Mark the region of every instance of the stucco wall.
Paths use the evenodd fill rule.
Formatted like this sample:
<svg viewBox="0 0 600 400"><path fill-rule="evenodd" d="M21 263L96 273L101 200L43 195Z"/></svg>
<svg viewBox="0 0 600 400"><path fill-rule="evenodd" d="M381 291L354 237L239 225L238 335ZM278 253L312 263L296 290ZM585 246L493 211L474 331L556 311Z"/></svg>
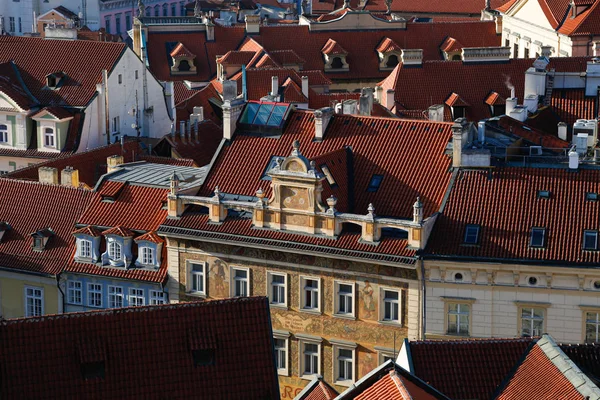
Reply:
<svg viewBox="0 0 600 400"><path fill-rule="evenodd" d="M4 271L0 271L0 313L3 318L15 318L25 316L25 287L29 286L43 289L44 303L44 314L56 314L62 312L62 300L59 301L59 292L54 279L31 275Z"/></svg>

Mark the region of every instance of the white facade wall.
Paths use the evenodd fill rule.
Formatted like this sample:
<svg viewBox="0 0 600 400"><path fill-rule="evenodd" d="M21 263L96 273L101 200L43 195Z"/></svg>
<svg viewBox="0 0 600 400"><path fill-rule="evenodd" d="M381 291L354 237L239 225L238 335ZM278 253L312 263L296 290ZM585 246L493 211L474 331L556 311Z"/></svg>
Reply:
<svg viewBox="0 0 600 400"><path fill-rule="evenodd" d="M140 127L141 136L146 137L160 138L170 132L171 123L162 85L148 72L142 62L131 49L127 48L108 78L109 114L110 143L117 141L124 135L137 136L136 130L131 126L136 123L136 115L131 115L136 106L136 91L139 112L138 123ZM85 119L79 151L83 151L106 145L107 139L105 127L104 108L104 96L100 92L85 110ZM118 130L113 130L113 120L117 116L119 121ZM147 88L147 96L144 95L144 74L146 74ZM144 112L144 109L151 109L153 112ZM119 75L121 75L121 83L119 83Z"/></svg>
<svg viewBox="0 0 600 400"><path fill-rule="evenodd" d="M469 303L471 307L470 314L470 337L485 338L507 338L520 336L520 307L529 305L545 309L543 331L552 335L558 342L571 343L582 343L585 339L585 312L600 312L600 290L594 288L594 281L600 281L600 271L547 267L532 267L528 269L519 265L514 270L508 265L503 265L501 271L498 265L477 265L477 278L474 282L471 277L475 270L469 264L449 264L448 268L439 268L430 264L426 269L426 338L436 338L441 336L450 337L446 333L447 303ZM453 277L457 271L463 274L463 282L455 282ZM527 282L531 276L537 278L537 284L532 286Z"/></svg>

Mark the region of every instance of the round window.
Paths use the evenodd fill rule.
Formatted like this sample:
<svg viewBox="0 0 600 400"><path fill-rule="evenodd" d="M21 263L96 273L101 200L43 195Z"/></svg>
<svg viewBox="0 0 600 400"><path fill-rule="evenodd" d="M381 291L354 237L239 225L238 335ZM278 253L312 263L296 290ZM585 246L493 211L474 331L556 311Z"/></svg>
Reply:
<svg viewBox="0 0 600 400"><path fill-rule="evenodd" d="M463 276L462 273L456 273L454 277L455 277L455 281L461 281L463 280Z"/></svg>
<svg viewBox="0 0 600 400"><path fill-rule="evenodd" d="M593 285L595 289L600 289L600 281L594 281Z"/></svg>
<svg viewBox="0 0 600 400"><path fill-rule="evenodd" d="M538 280L537 279L536 277L529 277L528 281L530 285L537 285Z"/></svg>

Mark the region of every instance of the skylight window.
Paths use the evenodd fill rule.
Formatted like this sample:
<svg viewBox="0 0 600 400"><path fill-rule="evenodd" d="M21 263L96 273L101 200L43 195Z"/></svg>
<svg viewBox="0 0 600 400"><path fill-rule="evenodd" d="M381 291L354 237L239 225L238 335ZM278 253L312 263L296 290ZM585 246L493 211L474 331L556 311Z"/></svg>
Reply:
<svg viewBox="0 0 600 400"><path fill-rule="evenodd" d="M324 164L320 166L320 168L325 176L327 181L331 187L335 186L337 185L335 180L332 175L327 165Z"/></svg>
<svg viewBox="0 0 600 400"><path fill-rule="evenodd" d="M285 103L265 103L249 102L246 107L240 119L240 123L249 125L275 127L276 128L281 126L285 118L289 105Z"/></svg>
<svg viewBox="0 0 600 400"><path fill-rule="evenodd" d="M549 199L551 195L551 192L547 190L539 190L537 193L537 197L541 199Z"/></svg>
<svg viewBox="0 0 600 400"><path fill-rule="evenodd" d="M546 229L544 228L534 227L533 229L532 227L530 242L530 247L532 247L539 248L544 247Z"/></svg>
<svg viewBox="0 0 600 400"><path fill-rule="evenodd" d="M374 174L371 179L369 185L367 189L367 192L377 192L380 186L383 179L383 175Z"/></svg>
<svg viewBox="0 0 600 400"><path fill-rule="evenodd" d="M586 193L586 201L598 201L598 193L591 192L587 192L589 193Z"/></svg>
<svg viewBox="0 0 600 400"><path fill-rule="evenodd" d="M598 231L594 231L588 230L590 231L584 231L583 245L583 249L586 250L597 250L598 248Z"/></svg>
<svg viewBox="0 0 600 400"><path fill-rule="evenodd" d="M470 224L466 226L464 239L464 243L467 244L476 244L478 243L480 226L478 225L477 225Z"/></svg>

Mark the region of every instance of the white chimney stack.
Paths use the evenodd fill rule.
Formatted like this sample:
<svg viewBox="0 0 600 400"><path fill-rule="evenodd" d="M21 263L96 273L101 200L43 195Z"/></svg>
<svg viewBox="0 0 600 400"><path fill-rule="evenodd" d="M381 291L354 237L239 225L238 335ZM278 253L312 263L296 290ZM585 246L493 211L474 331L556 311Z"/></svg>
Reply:
<svg viewBox="0 0 600 400"><path fill-rule="evenodd" d="M273 96L277 96L279 92L279 88L278 77L276 76L272 76L271 81L272 79L272 84L271 95Z"/></svg>
<svg viewBox="0 0 600 400"><path fill-rule="evenodd" d="M511 111L509 116L512 118L521 122L525 122L525 121L528 117L528 111L527 107L523 106L517 106Z"/></svg>
<svg viewBox="0 0 600 400"><path fill-rule="evenodd" d="M511 92L511 98L506 99L506 105L505 114L509 116L510 116L510 113L515 109L513 108L517 107L517 98L512 95L514 93L514 89L512 89Z"/></svg>
<svg viewBox="0 0 600 400"><path fill-rule="evenodd" d="M577 152L575 151L571 151L568 153L569 161L569 169L578 169L579 163L579 156Z"/></svg>
<svg viewBox="0 0 600 400"><path fill-rule="evenodd" d="M390 110L394 107L395 103L395 91L392 89L388 89L386 93L386 102L385 106Z"/></svg>
<svg viewBox="0 0 600 400"><path fill-rule="evenodd" d="M558 137L562 140L567 141L567 124L564 122L559 122L558 125Z"/></svg>
<svg viewBox="0 0 600 400"><path fill-rule="evenodd" d="M439 104L437 105L433 105L429 107L428 112L428 117L429 121L442 122L443 122L444 118L444 105Z"/></svg>
<svg viewBox="0 0 600 400"><path fill-rule="evenodd" d="M234 134L237 127L237 121L242 111L243 107L245 103L243 99L235 99L233 100L228 100L224 101L222 108L223 112L223 137L227 140L231 140Z"/></svg>
<svg viewBox="0 0 600 400"><path fill-rule="evenodd" d="M315 125L315 141L320 141L324 138L324 134L331 119L333 115L333 109L329 107L325 107L327 108L322 108L314 111Z"/></svg>
<svg viewBox="0 0 600 400"><path fill-rule="evenodd" d="M528 110L529 112L534 113L537 111L538 101L538 96L534 94L530 94L525 97L524 101L524 105Z"/></svg>
<svg viewBox="0 0 600 400"><path fill-rule="evenodd" d="M309 81L307 76L302 76L302 93L308 100L309 96Z"/></svg>

